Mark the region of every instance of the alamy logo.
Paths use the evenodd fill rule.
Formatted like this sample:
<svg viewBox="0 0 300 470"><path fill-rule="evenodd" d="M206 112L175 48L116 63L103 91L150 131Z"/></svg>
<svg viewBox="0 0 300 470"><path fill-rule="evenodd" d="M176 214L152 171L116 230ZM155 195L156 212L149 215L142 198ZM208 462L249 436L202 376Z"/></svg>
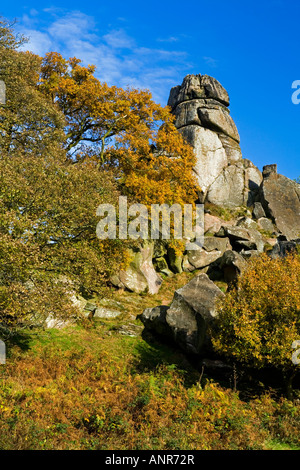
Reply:
<svg viewBox="0 0 300 470"><path fill-rule="evenodd" d="M295 80L292 84L292 89L293 89L297 90L293 92L292 96L291 100L292 99L293 104L297 105L300 104L300 80Z"/></svg>
<svg viewBox="0 0 300 470"><path fill-rule="evenodd" d="M300 353L300 340L295 340L292 344L292 349L296 349L295 350L292 355L292 360L293 364L298 365L300 364L300 357L299 359Z"/></svg>
<svg viewBox="0 0 300 470"><path fill-rule="evenodd" d="M6 86L4 81L2 80L0 80L0 105L5 105L6 101Z"/></svg>
<svg viewBox="0 0 300 470"><path fill-rule="evenodd" d="M204 204L197 204L194 211L192 204L184 204L183 209L179 203L171 206L167 204L152 204L150 211L145 205L136 203L128 207L127 197L120 195L118 215L115 207L111 204L101 204L97 209L96 215L102 218L97 225L96 234L99 239L129 239L157 240L159 239L170 240L171 236L176 240L185 240L186 244L186 250L198 250L204 245Z"/></svg>
<svg viewBox="0 0 300 470"><path fill-rule="evenodd" d="M5 343L1 340L0 341L0 364L5 364L6 362L6 347Z"/></svg>

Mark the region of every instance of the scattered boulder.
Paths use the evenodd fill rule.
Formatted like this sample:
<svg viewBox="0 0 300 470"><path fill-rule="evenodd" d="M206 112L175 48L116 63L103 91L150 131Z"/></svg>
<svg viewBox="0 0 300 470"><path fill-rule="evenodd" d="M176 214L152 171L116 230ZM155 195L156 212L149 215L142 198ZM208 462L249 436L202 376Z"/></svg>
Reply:
<svg viewBox="0 0 300 470"><path fill-rule="evenodd" d="M261 203L259 202L255 202L254 204L253 211L253 215L254 219L256 219L265 218L266 216L265 212Z"/></svg>
<svg viewBox="0 0 300 470"><path fill-rule="evenodd" d="M300 245L300 237L299 239L293 240L287 241L289 240L281 240L279 239L272 249L268 253L271 258L279 258L284 257L290 253L295 252Z"/></svg>
<svg viewBox="0 0 300 470"><path fill-rule="evenodd" d="M4 81L2 80L0 80L0 103L1 105L5 105L6 103L6 86Z"/></svg>
<svg viewBox="0 0 300 470"><path fill-rule="evenodd" d="M250 228L246 228L238 226L222 226L216 236L223 237L227 237L229 238L233 248L236 252L246 248L249 250L257 250L262 253L264 250L265 242L260 232L254 229Z"/></svg>
<svg viewBox="0 0 300 470"><path fill-rule="evenodd" d="M169 307L164 305L163 305L152 308L148 308L143 311L142 315L139 316L146 329L154 332L161 336L172 338L172 331L166 321L166 314Z"/></svg>
<svg viewBox="0 0 300 470"><path fill-rule="evenodd" d="M284 176L277 174L277 165L269 165L264 167L263 172L263 181L260 190L260 200L268 218L272 219L278 230L282 234L289 240L297 239L300 235L300 184L297 183Z"/></svg>
<svg viewBox="0 0 300 470"><path fill-rule="evenodd" d="M170 270L166 259L164 257L160 257L158 258L154 258L153 263L155 268L157 272L164 273L168 275Z"/></svg>
<svg viewBox="0 0 300 470"><path fill-rule="evenodd" d="M212 252L216 250L222 254L226 251L232 248L230 241L228 237L220 237L214 236L216 237L204 237L204 241L203 248L208 252Z"/></svg>
<svg viewBox="0 0 300 470"><path fill-rule="evenodd" d="M99 301L95 304L90 302L86 305L85 310L90 310L93 318L109 319L117 317L121 315L124 310L124 306L121 303L109 298L104 298Z"/></svg>
<svg viewBox="0 0 300 470"><path fill-rule="evenodd" d="M247 229L251 229L256 230L258 229L258 225L254 220L249 217L243 217L239 218L236 225Z"/></svg>
<svg viewBox="0 0 300 470"><path fill-rule="evenodd" d="M151 309L146 309L140 317L145 327L170 338L188 354L199 354L209 347L209 339L207 333L207 328L216 316L216 302L218 298L224 296L223 292L212 282L206 274L201 274L196 276L187 284L175 292L173 300L170 307L162 306Z"/></svg>
<svg viewBox="0 0 300 470"><path fill-rule="evenodd" d="M155 269L152 262L153 258L154 247L153 243L143 243L139 250L131 251L131 261L129 265L125 270L121 270L118 277L123 286L132 292L141 293L147 291L151 294L156 294L159 290L162 283L162 279L158 274Z"/></svg>
<svg viewBox="0 0 300 470"><path fill-rule="evenodd" d="M183 258L182 255L180 255L176 254L175 249L171 247L169 247L167 251L168 261L169 259L169 265L171 269L174 273L182 273L182 262Z"/></svg>
<svg viewBox="0 0 300 470"><path fill-rule="evenodd" d="M223 272L225 281L229 284L235 283L240 275L246 269L247 263L244 257L240 254L232 250L227 250L223 255L220 261L220 268Z"/></svg>
<svg viewBox="0 0 300 470"><path fill-rule="evenodd" d="M222 225L231 225L234 223L231 221L225 222L224 220L216 216L214 216L208 213L204 213L204 232L205 234L210 233L214 235L215 234L219 231Z"/></svg>
<svg viewBox="0 0 300 470"><path fill-rule="evenodd" d="M267 232L274 233L274 225L271 220L265 217L262 217L257 220L258 227Z"/></svg>
<svg viewBox="0 0 300 470"><path fill-rule="evenodd" d="M93 318L97 318L106 319L115 318L121 315L122 312L121 312L117 310L112 310L108 308L102 307L97 307L94 312L93 314Z"/></svg>
<svg viewBox="0 0 300 470"><path fill-rule="evenodd" d="M198 249L200 250L190 250L188 253L188 260L191 265L196 269L204 268L214 262L222 256L222 252L218 250L214 250L209 252L203 249Z"/></svg>
<svg viewBox="0 0 300 470"><path fill-rule="evenodd" d="M188 259L188 255L186 253L183 258L182 264L182 268L184 272L191 272L195 270L195 267L190 263Z"/></svg>

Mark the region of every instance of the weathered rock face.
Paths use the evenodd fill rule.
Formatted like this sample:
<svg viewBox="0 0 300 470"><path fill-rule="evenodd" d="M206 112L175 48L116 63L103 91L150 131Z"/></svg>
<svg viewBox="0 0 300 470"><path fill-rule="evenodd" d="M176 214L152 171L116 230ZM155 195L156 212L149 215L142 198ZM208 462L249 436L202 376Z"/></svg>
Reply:
<svg viewBox="0 0 300 470"><path fill-rule="evenodd" d="M260 199L266 215L275 223L279 232L285 236L289 241L300 237L300 184L297 183L284 176L277 174L277 170L276 165L269 165L264 167L263 172L263 182L260 189Z"/></svg>
<svg viewBox="0 0 300 470"><path fill-rule="evenodd" d="M174 109L179 103L193 99L202 98L206 98L213 99L218 101L225 106L229 106L229 97L227 92L217 80L204 74L203 76L199 75L188 75L185 77L181 86L177 86L172 88L170 94L168 105Z"/></svg>
<svg viewBox="0 0 300 470"><path fill-rule="evenodd" d="M209 339L207 336L207 328L216 316L216 302L218 298L224 296L221 290L210 280L206 274L201 274L196 276L187 284L175 292L173 300L170 307L162 306L151 309L146 309L140 317L146 328L151 329L158 333L171 338L186 352L192 354L197 354L202 352L209 344Z"/></svg>
<svg viewBox="0 0 300 470"><path fill-rule="evenodd" d="M206 197L208 201L218 206L232 207L249 206L253 203L255 195L259 188L262 179L259 171L252 163L247 160L241 160L233 164L226 166L212 183L207 192L207 196Z"/></svg>
<svg viewBox="0 0 300 470"><path fill-rule="evenodd" d="M243 159L239 144L240 140L238 131L229 111L229 97L227 92L217 80L212 77L199 75L187 75L184 79L182 85L171 89L168 103L176 117L175 124L186 140L193 146L197 159L194 170L201 188L203 199L223 207L236 207L244 205L251 205L254 201L254 196L257 192L262 180L261 172L248 160Z"/></svg>

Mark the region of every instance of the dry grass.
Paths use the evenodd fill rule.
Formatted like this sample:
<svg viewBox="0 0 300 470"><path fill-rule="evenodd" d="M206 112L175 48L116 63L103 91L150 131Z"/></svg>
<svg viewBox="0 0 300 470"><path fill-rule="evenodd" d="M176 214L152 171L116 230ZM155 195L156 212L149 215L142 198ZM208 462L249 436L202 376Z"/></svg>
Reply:
<svg viewBox="0 0 300 470"><path fill-rule="evenodd" d="M119 334L113 322L108 321L88 329L78 327L62 331L48 330L38 335L30 334L26 341L11 347L6 366L1 366L0 399L0 450L48 449L63 450L80 449L128 449L190 450L205 449L257 449L274 448L280 435L281 445L295 446L299 437L299 407L284 400L277 402L267 396L244 403L234 391L207 380L204 389L198 383L199 374L185 363L182 355L174 350L145 342L140 335L132 337Z"/></svg>

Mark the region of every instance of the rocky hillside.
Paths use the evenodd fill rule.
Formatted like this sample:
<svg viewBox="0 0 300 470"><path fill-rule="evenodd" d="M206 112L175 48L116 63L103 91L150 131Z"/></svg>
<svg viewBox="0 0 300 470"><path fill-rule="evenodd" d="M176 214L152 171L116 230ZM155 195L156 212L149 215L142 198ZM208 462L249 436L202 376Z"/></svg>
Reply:
<svg viewBox="0 0 300 470"><path fill-rule="evenodd" d="M181 84L171 89L168 103L176 117L176 126L193 147L196 157L195 172L202 191L200 198L205 205L205 218L204 222L205 238L203 249L196 252L190 251L178 257L172 249L163 243L150 243L139 252L133 253L130 267L112 280L116 286L139 292L147 289L152 295L160 289L161 283L160 274L167 276L184 271L189 272L200 269L208 270L212 279L225 277L225 281L234 277L236 272L240 272L248 258L273 247L279 240L289 242L300 238L300 185L284 176L277 174L277 164L264 166L262 173L249 159L243 158L239 144L240 138L236 126L229 113L229 97L227 92L217 80L206 75L187 75ZM278 245L276 251L283 249Z"/></svg>
<svg viewBox="0 0 300 470"><path fill-rule="evenodd" d="M176 257L166 249L154 259L154 264L160 273L179 272L196 272L196 276L185 286L175 292L173 301L169 307L161 306L146 309L140 317L146 328L173 339L187 353L201 353L207 347L206 328L215 316L215 300L224 294L214 282L221 281L229 285L234 282L247 266L247 260L266 251L273 257L283 256L300 244L300 184L277 173L277 164L264 166L262 173L250 161L243 158L239 145L239 133L228 111L229 101L228 94L218 81L211 77L198 75L189 75L183 79L182 85L172 88L168 102L176 117L176 125L193 147L197 158L195 170L202 191L201 198L205 205L205 215L204 226L205 232L204 245L201 250L187 252L181 257Z"/></svg>

